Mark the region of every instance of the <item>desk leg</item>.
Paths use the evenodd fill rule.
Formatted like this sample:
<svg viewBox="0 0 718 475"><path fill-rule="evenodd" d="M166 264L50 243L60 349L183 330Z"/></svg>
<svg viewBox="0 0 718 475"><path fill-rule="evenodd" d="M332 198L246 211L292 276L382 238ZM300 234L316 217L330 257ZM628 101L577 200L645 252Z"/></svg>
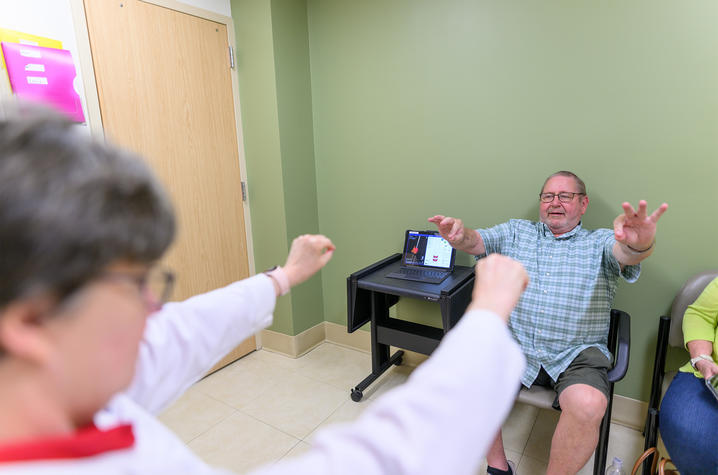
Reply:
<svg viewBox="0 0 718 475"><path fill-rule="evenodd" d="M404 354L404 350L399 350L393 355L376 371L373 370L371 374L359 383L356 387L351 389L351 399L356 402L359 402L363 397L363 391L388 369L393 365L400 365Z"/></svg>
<svg viewBox="0 0 718 475"><path fill-rule="evenodd" d="M371 344L372 366L372 373L358 384L356 387L351 389L351 399L357 403L362 399L364 390L387 370L393 365L400 365L405 351L400 350L390 357L390 349L389 345L379 343L377 333L378 323L385 321L389 318L389 307L387 303L387 295L372 291L371 308Z"/></svg>
<svg viewBox="0 0 718 475"><path fill-rule="evenodd" d="M452 328L456 325L465 312L471 300L474 283L473 277L464 283L449 296L442 295L439 300L442 318L444 333L448 332Z"/></svg>
<svg viewBox="0 0 718 475"><path fill-rule="evenodd" d="M389 310L386 306L386 299L384 294L373 292L371 309L372 319L370 331L371 335L372 371L372 373L377 373L389 359L390 351L389 345L378 343L378 328L381 323L389 318Z"/></svg>

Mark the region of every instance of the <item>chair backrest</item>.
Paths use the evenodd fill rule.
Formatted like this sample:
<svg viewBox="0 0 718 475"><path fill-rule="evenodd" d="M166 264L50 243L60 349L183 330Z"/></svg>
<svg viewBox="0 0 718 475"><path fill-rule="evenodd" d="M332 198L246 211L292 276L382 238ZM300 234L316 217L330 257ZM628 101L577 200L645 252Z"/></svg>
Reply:
<svg viewBox="0 0 718 475"><path fill-rule="evenodd" d="M697 274L688 279L676 295L671 306L671 322L668 343L674 347L683 347L684 345L682 326L683 317L687 307L695 301L708 284L718 276L718 270L709 270Z"/></svg>

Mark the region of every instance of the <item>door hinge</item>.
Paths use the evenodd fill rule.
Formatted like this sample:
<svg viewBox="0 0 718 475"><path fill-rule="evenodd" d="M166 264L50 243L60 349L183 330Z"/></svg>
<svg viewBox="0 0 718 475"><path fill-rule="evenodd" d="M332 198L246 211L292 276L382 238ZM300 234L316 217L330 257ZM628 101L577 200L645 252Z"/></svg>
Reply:
<svg viewBox="0 0 718 475"><path fill-rule="evenodd" d="M228 47L229 51L229 55L230 65L231 69L235 69L235 60L233 48L231 45Z"/></svg>
<svg viewBox="0 0 718 475"><path fill-rule="evenodd" d="M246 184L244 181L241 181L241 189L242 199L245 203L247 201L247 197Z"/></svg>

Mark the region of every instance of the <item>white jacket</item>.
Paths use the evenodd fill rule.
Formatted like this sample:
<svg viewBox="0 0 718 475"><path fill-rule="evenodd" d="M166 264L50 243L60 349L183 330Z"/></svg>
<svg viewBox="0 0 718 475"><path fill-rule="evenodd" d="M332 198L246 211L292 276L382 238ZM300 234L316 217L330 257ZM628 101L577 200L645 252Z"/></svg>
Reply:
<svg viewBox="0 0 718 475"><path fill-rule="evenodd" d="M499 317L485 310L467 313L427 361L414 371L407 383L389 392L366 409L356 422L328 428L318 434L311 449L305 455L257 470L255 475L340 474L473 474L513 404L525 363L522 353ZM117 395L93 419L100 430L130 423L136 440L131 447L84 457L40 461L34 460L0 464L0 474L217 474L229 472L208 466L153 416L170 404L238 343L270 324L275 303L274 286L267 276L261 274L180 303L169 303L149 319L133 382L125 392Z"/></svg>

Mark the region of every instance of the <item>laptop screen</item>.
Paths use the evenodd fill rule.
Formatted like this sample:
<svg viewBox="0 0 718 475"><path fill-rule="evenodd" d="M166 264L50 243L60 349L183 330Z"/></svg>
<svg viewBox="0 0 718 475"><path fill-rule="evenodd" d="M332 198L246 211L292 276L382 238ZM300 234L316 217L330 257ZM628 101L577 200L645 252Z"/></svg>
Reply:
<svg viewBox="0 0 718 475"><path fill-rule="evenodd" d="M403 264L411 266L428 267L448 270L453 268L455 257L455 251L448 242L437 233L429 231L416 231L406 230L405 244L402 259Z"/></svg>

